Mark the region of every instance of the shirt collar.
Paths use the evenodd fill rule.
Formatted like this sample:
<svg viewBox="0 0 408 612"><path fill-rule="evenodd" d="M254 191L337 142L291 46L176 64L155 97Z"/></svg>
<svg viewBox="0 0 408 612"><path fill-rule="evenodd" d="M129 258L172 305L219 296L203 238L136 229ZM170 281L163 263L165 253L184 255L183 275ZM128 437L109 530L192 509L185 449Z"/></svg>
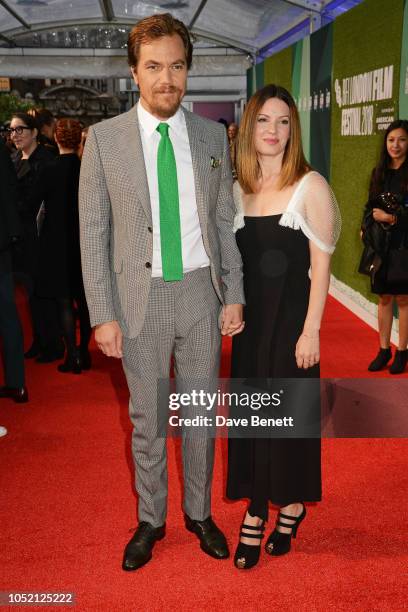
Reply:
<svg viewBox="0 0 408 612"><path fill-rule="evenodd" d="M174 115L165 121L162 121L151 114L144 108L140 100L137 104L137 110L139 123L147 137L150 138L156 130L157 126L162 122L168 123L170 127L170 132L180 133L185 125L185 117L181 105Z"/></svg>

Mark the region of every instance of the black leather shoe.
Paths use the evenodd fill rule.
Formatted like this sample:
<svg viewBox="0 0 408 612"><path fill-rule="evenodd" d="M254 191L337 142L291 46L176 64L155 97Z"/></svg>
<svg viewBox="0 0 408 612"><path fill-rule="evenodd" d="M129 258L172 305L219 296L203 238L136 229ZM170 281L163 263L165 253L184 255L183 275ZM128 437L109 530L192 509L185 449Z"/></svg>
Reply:
<svg viewBox="0 0 408 612"><path fill-rule="evenodd" d="M17 403L24 403L28 402L28 392L26 387L22 387L16 388L12 387L2 386L0 389L0 398L8 398L12 399Z"/></svg>
<svg viewBox="0 0 408 612"><path fill-rule="evenodd" d="M185 514L185 525L187 529L198 536L201 548L205 553L216 559L225 559L229 557L229 552L227 542L225 536L212 520L211 516L203 521L192 520L189 516Z"/></svg>
<svg viewBox="0 0 408 612"><path fill-rule="evenodd" d="M162 527L154 528L149 522L140 522L133 536L126 546L122 565L122 569L126 571L133 571L145 565L152 557L152 550L156 541L163 539L165 535L165 523Z"/></svg>

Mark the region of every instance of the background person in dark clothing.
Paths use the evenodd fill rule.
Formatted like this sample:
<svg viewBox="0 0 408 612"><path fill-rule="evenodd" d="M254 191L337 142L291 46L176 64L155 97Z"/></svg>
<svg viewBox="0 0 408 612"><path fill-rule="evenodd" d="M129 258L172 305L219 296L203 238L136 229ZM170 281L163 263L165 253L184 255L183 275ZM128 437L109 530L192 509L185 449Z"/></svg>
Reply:
<svg viewBox="0 0 408 612"><path fill-rule="evenodd" d="M36 121L38 127L39 133L38 141L50 152L54 155L57 156L59 152L55 139L55 130L56 120L51 111L45 108L33 108L28 111L28 114L32 116Z"/></svg>
<svg viewBox="0 0 408 612"><path fill-rule="evenodd" d="M237 139L239 128L235 122L231 122L228 126L227 132L230 150L231 161L233 173L234 181L237 177L236 170L236 153Z"/></svg>
<svg viewBox="0 0 408 612"><path fill-rule="evenodd" d="M78 155L81 160L82 158L82 157L86 141L88 135L89 127L89 126L82 128L82 134L81 141L80 145L78 149Z"/></svg>
<svg viewBox="0 0 408 612"><path fill-rule="evenodd" d="M90 355L88 351L91 329L82 280L79 233L78 196L80 161L76 152L81 142L82 130L79 120L61 119L56 123L56 140L60 153L53 163L43 169L34 191L35 209L42 200L45 207L45 217L39 240L39 256L35 288L36 294L42 297L56 299L66 348L65 362L57 367L60 372L80 373L82 369L90 369ZM76 345L76 336L74 306L75 299L80 323L80 350Z"/></svg>
<svg viewBox="0 0 408 612"><path fill-rule="evenodd" d="M15 113L11 119L10 128L11 138L17 150L13 158L17 174L19 190L18 206L23 230L22 239L14 258L17 281L22 283L27 290L32 320L33 334L33 344L25 356L29 358L37 357L39 362L49 362L61 357L63 352L57 309L55 300L40 299L34 292L34 281L36 273L38 254L38 239L37 216L42 202L37 203L36 207L32 207L31 196L39 177L40 170L55 159L55 155L38 142L38 130L35 118L25 113Z"/></svg>
<svg viewBox="0 0 408 612"><path fill-rule="evenodd" d="M382 263L372 280L371 292L379 295L378 314L380 349L376 357L368 366L368 371L377 371L383 369L391 359L392 355L390 341L393 317L393 303L395 298L399 313L399 341L394 360L389 369L391 374L399 374L404 371L408 360L408 269L404 280L393 281L393 261L393 254L399 251L408 250L408 120L396 120L387 128L379 162L372 172L368 203L366 207L363 223L363 232L370 231L370 224L380 224L384 234L385 254L381 254ZM399 206L392 215L381 209L377 199L380 194L393 194Z"/></svg>
<svg viewBox="0 0 408 612"><path fill-rule="evenodd" d="M12 245L21 237L21 227L17 210L17 178L7 148L0 138L0 279L0 335L3 342L5 381L5 385L0 387L0 398L11 398L20 403L28 401L28 393L25 387L23 345L23 335L14 298L14 286L12 276L12 268L11 251Z"/></svg>

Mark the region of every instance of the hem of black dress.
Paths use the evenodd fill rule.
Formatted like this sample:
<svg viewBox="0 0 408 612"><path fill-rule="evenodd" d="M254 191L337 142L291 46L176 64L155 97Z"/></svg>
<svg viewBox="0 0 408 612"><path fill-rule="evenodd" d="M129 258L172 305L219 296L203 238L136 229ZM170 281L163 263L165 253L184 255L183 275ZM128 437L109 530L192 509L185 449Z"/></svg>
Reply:
<svg viewBox="0 0 408 612"><path fill-rule="evenodd" d="M303 502L308 503L317 503L322 501L322 494L314 496L310 496L308 495L304 497L301 496L296 499L288 500L279 500L268 497L268 503L279 507L283 507L287 506L291 504ZM230 501L251 500L251 495L245 494L234 496L230 495L226 495L226 499Z"/></svg>

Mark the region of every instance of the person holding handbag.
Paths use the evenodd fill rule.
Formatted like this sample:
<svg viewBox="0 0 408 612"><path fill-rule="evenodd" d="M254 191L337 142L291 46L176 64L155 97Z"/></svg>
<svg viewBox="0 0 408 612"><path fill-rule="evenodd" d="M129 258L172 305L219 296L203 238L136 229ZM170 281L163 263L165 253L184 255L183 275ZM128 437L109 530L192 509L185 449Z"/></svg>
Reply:
<svg viewBox="0 0 408 612"><path fill-rule="evenodd" d="M369 200L366 206L362 227L362 236L367 246L367 235L376 236L376 244L382 247L373 247L376 252L372 264L371 285L372 292L379 295L378 316L380 347L378 354L368 367L368 371L378 371L384 368L392 358L390 342L393 314L393 301L397 304L399 315L399 344L389 370L391 374L400 374L404 372L408 359L408 179L408 120L395 120L386 131L379 162L372 172L369 193Z"/></svg>

